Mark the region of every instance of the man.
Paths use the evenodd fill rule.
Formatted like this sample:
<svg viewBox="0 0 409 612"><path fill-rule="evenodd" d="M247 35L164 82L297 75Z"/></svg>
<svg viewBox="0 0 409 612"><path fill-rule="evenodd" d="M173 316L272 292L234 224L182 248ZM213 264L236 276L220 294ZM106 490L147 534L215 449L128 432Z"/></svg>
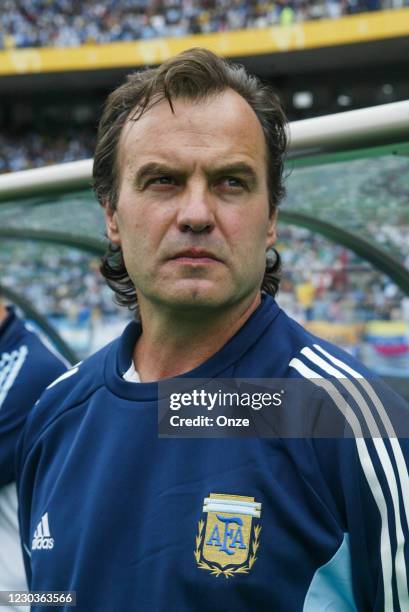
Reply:
<svg viewBox="0 0 409 612"><path fill-rule="evenodd" d="M105 210L110 249L101 268L120 302L137 310L136 320L127 327L122 337L72 370L46 392L29 422L19 453L21 519L26 564L31 590L75 590L78 611L241 611L408 610L407 583L407 445L362 437L366 427L382 436L391 432L390 418L379 399L379 387L396 406L398 398L378 385L378 392L362 377L363 368L340 350L310 335L281 311L272 297L277 289L279 258L265 261L276 235L276 209L283 191L282 172L286 140L284 115L275 96L244 70L198 48L173 57L158 68L135 74L109 97L101 122L94 164L95 190ZM180 381L226 379L282 379L306 385L306 401L289 404L281 415L291 420L291 410L319 418L332 409L343 415L350 434L347 438L317 440L313 436L222 439L158 439L158 399L164 400L161 384L174 376Z"/></svg>
<svg viewBox="0 0 409 612"><path fill-rule="evenodd" d="M0 591L11 590L23 590L27 588L18 532L16 487L15 482L15 450L18 438L30 410L48 384L66 370L66 365L61 358L53 354L42 342L38 336L28 329L11 308L6 308L0 297Z"/></svg>

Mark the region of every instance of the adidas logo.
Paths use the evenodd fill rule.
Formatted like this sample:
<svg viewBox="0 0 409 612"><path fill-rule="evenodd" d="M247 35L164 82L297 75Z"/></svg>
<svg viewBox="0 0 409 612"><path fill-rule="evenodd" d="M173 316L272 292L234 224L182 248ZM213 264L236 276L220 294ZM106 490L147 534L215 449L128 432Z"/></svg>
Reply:
<svg viewBox="0 0 409 612"><path fill-rule="evenodd" d="M34 533L31 549L33 550L46 549L51 550L54 546L54 540L51 536L49 528L48 517L48 511L42 517Z"/></svg>

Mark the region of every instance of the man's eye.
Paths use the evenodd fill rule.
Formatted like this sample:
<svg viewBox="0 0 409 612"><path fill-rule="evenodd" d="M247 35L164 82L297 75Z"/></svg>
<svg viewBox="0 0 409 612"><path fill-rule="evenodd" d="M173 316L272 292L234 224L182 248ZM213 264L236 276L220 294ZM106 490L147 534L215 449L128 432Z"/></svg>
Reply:
<svg viewBox="0 0 409 612"><path fill-rule="evenodd" d="M175 184L175 180L173 177L169 176L157 176L159 177L154 177L148 180L147 182L147 186L152 185L171 185Z"/></svg>
<svg viewBox="0 0 409 612"><path fill-rule="evenodd" d="M173 178L170 176L155 176L155 178L153 178L148 182L162 185L168 185L169 183L173 183L175 182Z"/></svg>
<svg viewBox="0 0 409 612"><path fill-rule="evenodd" d="M233 177L225 177L219 183L221 188L225 190L236 191L240 191L246 188L245 182L240 179Z"/></svg>

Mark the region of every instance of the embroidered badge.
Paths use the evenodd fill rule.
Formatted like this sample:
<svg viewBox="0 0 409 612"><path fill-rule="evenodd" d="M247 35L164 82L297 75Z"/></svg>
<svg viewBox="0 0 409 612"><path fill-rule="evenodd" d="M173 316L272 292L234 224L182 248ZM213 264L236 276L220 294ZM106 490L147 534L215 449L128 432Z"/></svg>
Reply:
<svg viewBox="0 0 409 612"><path fill-rule="evenodd" d="M203 511L205 518L199 521L194 556L199 568L208 571L217 577L222 574L227 578L239 574L248 574L257 559L261 526L254 519L260 519L261 513L261 503L256 502L253 497L225 494L211 494L204 501Z"/></svg>

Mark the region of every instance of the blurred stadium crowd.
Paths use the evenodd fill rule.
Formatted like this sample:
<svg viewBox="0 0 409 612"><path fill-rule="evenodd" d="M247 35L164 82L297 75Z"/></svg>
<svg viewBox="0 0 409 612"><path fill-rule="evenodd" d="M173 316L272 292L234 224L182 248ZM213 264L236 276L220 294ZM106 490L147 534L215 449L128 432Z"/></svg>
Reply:
<svg viewBox="0 0 409 612"><path fill-rule="evenodd" d="M278 246L283 264L283 279L280 290L280 298L290 293L294 298L293 315L300 320L323 320L346 323L357 321L365 322L374 319L388 320L402 318L405 314L402 310L402 295L398 288L387 278L352 252L343 247L329 242L324 238L305 229L289 226L280 226Z"/></svg>
<svg viewBox="0 0 409 612"><path fill-rule="evenodd" d="M67 128L63 134L54 135L46 132L27 131L20 134L10 134L4 133L0 134L0 173L13 172L52 164L68 162L92 157L94 148L95 134L89 130L74 130Z"/></svg>
<svg viewBox="0 0 409 612"><path fill-rule="evenodd" d="M97 309L103 314L109 315L117 311L112 299L113 295L98 272L99 260L79 251L66 248L58 249L54 247L41 247L35 244L29 243L22 248L21 245L9 244L6 251L0 251L0 261L3 269L2 282L5 286L9 286L27 298L41 312L45 312L55 317L64 316L70 318L81 317L84 309ZM84 299L86 295L86 304Z"/></svg>
<svg viewBox="0 0 409 612"><path fill-rule="evenodd" d="M408 0L116 0L108 0L104 2L96 0L2 0L0 16L0 47L5 49L52 46L65 47L93 43L103 43L160 37L184 36L189 34L221 32L247 28L262 28L278 24L287 25L309 19L336 18L342 15L402 6Z"/></svg>

